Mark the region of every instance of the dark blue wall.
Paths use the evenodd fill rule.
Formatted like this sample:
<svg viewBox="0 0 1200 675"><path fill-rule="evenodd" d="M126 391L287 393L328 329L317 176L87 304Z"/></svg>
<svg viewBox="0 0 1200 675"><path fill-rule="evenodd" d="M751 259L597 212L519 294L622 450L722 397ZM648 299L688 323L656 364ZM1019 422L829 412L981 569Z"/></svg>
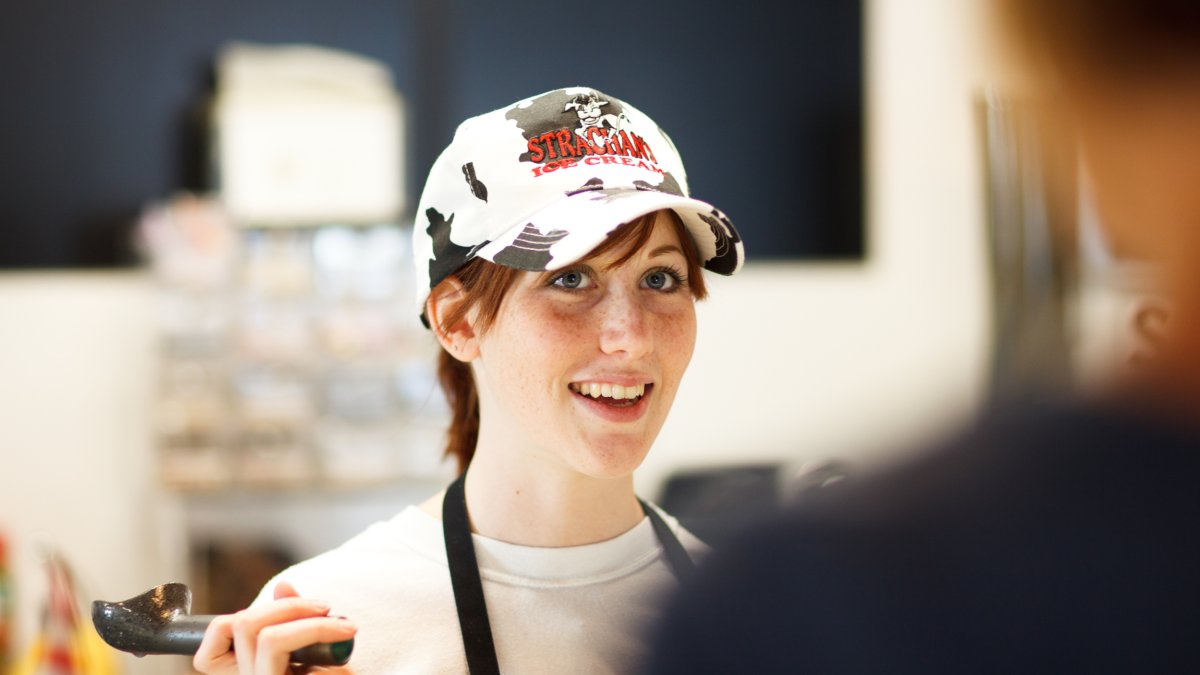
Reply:
<svg viewBox="0 0 1200 675"><path fill-rule="evenodd" d="M112 265L131 260L122 237L143 203L182 188L204 188L203 140L193 114L210 87L212 55L226 41L308 42L356 51L388 63L411 104L410 140L413 201L427 168L461 119L548 89L583 83L627 100L655 118L672 136L688 165L693 193L724 208L744 232L751 257L856 257L862 254L861 125L861 4L840 0L780 3L768 12L747 4L713 0L631 3L491 2L460 0L253 0L48 0L13 4L0 28L0 268Z"/></svg>
<svg viewBox="0 0 1200 675"><path fill-rule="evenodd" d="M762 3L703 0L634 3L478 2L454 0L451 24L458 30L449 59L454 85L446 111L455 120L512 102L519 96L571 85L590 86L627 101L653 117L671 136L687 165L692 192L725 210L744 235L749 257L854 257L862 253L861 162L861 10L858 2L847 0Z"/></svg>

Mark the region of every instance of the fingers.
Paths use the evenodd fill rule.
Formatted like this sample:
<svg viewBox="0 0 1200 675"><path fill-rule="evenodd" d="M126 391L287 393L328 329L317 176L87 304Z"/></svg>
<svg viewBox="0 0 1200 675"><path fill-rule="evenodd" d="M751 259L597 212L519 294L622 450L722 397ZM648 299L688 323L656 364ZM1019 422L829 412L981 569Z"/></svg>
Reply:
<svg viewBox="0 0 1200 675"><path fill-rule="evenodd" d="M291 652L312 644L339 642L353 638L357 630L355 625L348 620L337 617L321 617L300 620L265 627L258 634L255 671L261 675L283 673L289 664Z"/></svg>
<svg viewBox="0 0 1200 675"><path fill-rule="evenodd" d="M339 626L348 633L345 637L339 637L335 634L328 634L303 644L298 647L292 646L287 649L292 652L318 642L325 643L341 642L356 636L356 629L351 622L342 617L334 617L342 622ZM316 672L325 673L335 673L345 675L353 675L353 671L346 667L295 665L291 665L290 670L297 675ZM275 599L280 599L288 597L299 597L298 593L292 585L285 581L280 581L275 587L273 593ZM260 645L259 655L263 653Z"/></svg>
<svg viewBox="0 0 1200 675"><path fill-rule="evenodd" d="M299 594L289 582L281 581L276 584L273 593L274 593L273 597L277 600L289 597L300 597Z"/></svg>
<svg viewBox="0 0 1200 675"><path fill-rule="evenodd" d="M249 608L234 615L232 626L233 646L238 655L237 659L238 671L241 675L252 675L259 658L257 653L260 634L267 627L326 616L330 608L327 603L292 596L276 600L258 607ZM282 673L286 667L287 653L278 656L283 659L284 666L274 671L257 671L264 673Z"/></svg>
<svg viewBox="0 0 1200 675"><path fill-rule="evenodd" d="M356 632L355 624L343 618L327 616L330 609L328 603L299 597L292 585L282 582L274 588L274 601L233 614L215 617L209 626L193 660L193 667L200 672L212 674L279 675L288 671L291 652L313 644L339 642L353 638Z"/></svg>
<svg viewBox="0 0 1200 675"><path fill-rule="evenodd" d="M233 642L232 626L233 622L233 615L224 615L215 617L208 627L193 659L193 668L202 673L212 674L219 673L232 673L237 671L236 658L232 650Z"/></svg>

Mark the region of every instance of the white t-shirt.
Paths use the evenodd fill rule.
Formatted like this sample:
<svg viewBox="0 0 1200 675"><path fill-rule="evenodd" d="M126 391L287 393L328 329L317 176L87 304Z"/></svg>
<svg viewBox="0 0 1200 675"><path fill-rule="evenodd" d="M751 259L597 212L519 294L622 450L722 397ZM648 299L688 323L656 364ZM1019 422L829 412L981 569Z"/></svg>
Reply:
<svg viewBox="0 0 1200 675"><path fill-rule="evenodd" d="M633 528L612 540L576 547L548 548L521 546L473 535L499 664L504 673L627 673L641 658L649 628L659 613L664 595L677 585L648 517ZM333 614L347 616L359 627L349 667L358 674L393 673L467 673L467 668L448 569L441 521L411 505L389 521L377 523L339 547L287 569L265 586L256 603L270 599L277 580L289 580L301 595L330 602ZM694 560L706 551L705 546L667 514L662 514Z"/></svg>

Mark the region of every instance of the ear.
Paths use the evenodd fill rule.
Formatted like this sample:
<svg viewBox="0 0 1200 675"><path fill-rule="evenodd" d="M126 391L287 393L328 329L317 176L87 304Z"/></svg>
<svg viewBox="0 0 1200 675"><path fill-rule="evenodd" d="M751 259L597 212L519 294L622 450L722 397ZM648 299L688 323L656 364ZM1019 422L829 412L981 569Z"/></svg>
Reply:
<svg viewBox="0 0 1200 675"><path fill-rule="evenodd" d="M476 313L473 309L467 315L452 325L445 325L445 318L451 315L466 299L465 291L461 283L455 277L449 277L434 288L426 302L426 312L433 332L440 345L453 357L464 362L470 362L479 356L478 338L473 327Z"/></svg>

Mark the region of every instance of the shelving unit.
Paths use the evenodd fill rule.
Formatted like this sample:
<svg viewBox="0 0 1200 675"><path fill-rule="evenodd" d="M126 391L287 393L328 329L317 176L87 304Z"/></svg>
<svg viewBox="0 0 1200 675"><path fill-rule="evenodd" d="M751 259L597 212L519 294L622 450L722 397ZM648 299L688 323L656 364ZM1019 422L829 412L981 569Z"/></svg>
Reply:
<svg viewBox="0 0 1200 675"><path fill-rule="evenodd" d="M411 239L404 197L403 99L391 88L391 74L380 64L354 55L315 48L233 45L217 57L218 90L211 106L213 195L180 195L145 212L138 231L154 270L160 339L156 438L161 478L168 502L161 526L178 531L198 611L233 611L251 600L264 575L341 543L373 521L386 519L445 485L453 469L440 457L448 411L434 378L437 345L419 323L413 297Z"/></svg>

